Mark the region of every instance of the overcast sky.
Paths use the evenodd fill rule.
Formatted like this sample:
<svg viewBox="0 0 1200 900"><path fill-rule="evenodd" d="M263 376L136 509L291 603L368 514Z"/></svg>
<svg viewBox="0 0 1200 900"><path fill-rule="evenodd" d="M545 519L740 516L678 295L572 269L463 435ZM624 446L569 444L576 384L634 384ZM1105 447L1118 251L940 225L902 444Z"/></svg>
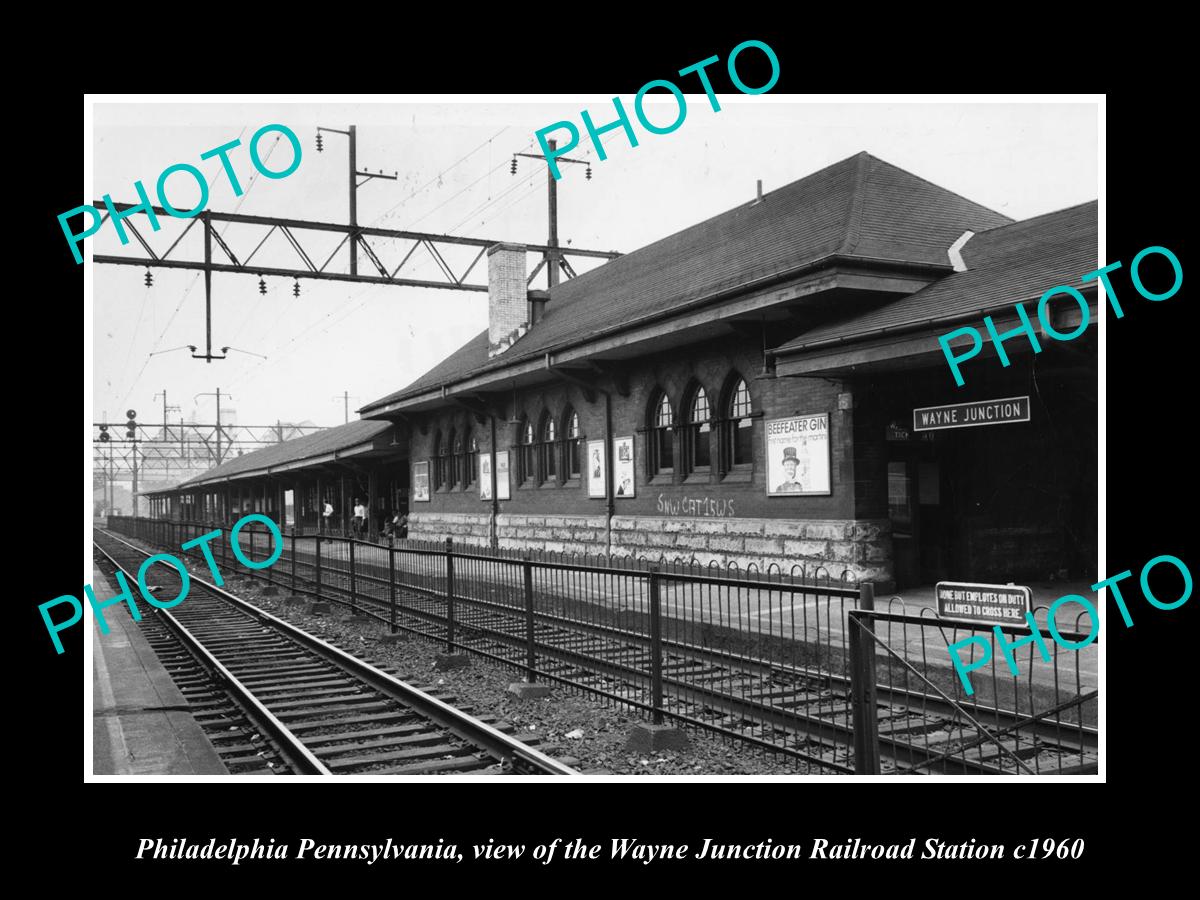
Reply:
<svg viewBox="0 0 1200 900"><path fill-rule="evenodd" d="M210 210L345 223L348 215L346 138L326 134L324 153L315 153L315 127L358 125L358 167L400 173L397 181L372 180L358 192L359 224L541 244L547 237L545 164L521 158L516 178L508 172L513 152L535 152L534 131L588 108L597 124L609 121L610 98L560 98L531 104L500 97L481 103L95 104L93 194L136 203L133 182L140 179L152 197L159 172L180 161L198 166L211 183ZM1097 198L1097 114L1094 104L802 104L784 97L722 97L719 113L701 95L688 97L688 116L678 131L660 136L638 130L639 147L631 148L619 130L604 135L608 159L600 163L586 136L571 156L593 160L593 179L585 180L582 166L566 166L559 187L559 235L563 245L628 252L753 198L756 178L770 191L862 150L1014 218L1026 218ZM486 327L486 293L301 280L297 299L290 279L268 278L264 297L253 275L214 275L213 342L267 355L267 360L235 352L222 362L193 361L186 350L149 354L204 341L204 289L202 273L155 268L153 287L146 288L140 267L94 266L94 416L116 421L131 406L145 423L161 421L161 390L186 415L212 421L213 397L193 397L219 387L242 425L309 420L325 426L343 422L342 391L349 390L352 409L403 387ZM303 144L302 162L292 175L275 181L256 176L245 145L260 126L278 121L294 129ZM229 155L246 194L235 197L217 159L200 161L201 153L240 136L243 144ZM299 268L294 252L277 232L254 259L267 265ZM169 218L155 234L140 215L134 223L160 255L188 222ZM223 237L244 260L266 230L229 225ZM133 255L138 244L122 247L110 222L86 242L98 253ZM195 205L199 191L184 174L169 180L170 202L182 210ZM271 169L282 169L292 160L288 143L271 134L260 147ZM319 266L333 249L338 237L297 235ZM438 266L418 252L401 274L438 280ZM171 256L202 259L199 224ZM372 241L393 269L410 244ZM675 111L672 101L658 111L648 103L650 120L669 123ZM477 250L447 258L460 271ZM345 249L329 269L348 270ZM360 253L360 272L372 270ZM482 260L472 276L485 277Z"/></svg>

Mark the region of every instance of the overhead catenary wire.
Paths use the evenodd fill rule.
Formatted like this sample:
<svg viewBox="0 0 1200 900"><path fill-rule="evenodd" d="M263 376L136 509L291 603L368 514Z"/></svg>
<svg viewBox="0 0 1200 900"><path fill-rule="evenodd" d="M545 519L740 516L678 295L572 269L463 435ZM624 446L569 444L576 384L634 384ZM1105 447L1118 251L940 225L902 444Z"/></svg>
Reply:
<svg viewBox="0 0 1200 900"><path fill-rule="evenodd" d="M524 185L518 184L517 188L523 186L527 189L519 196L513 198L507 203L492 210L479 222L480 226L498 217L501 213L534 195L543 187L540 172L535 171ZM496 199L473 212L447 232L452 233L465 225L479 212L491 205L504 199L507 195L512 193L511 189L498 195Z"/></svg>
<svg viewBox="0 0 1200 900"><path fill-rule="evenodd" d="M507 125L491 137L477 146L454 163L444 169L415 191L386 213L374 219L372 223L377 223L397 209L418 193L437 181L439 178L483 148L488 146L501 134L507 129ZM443 208L457 198L508 164L506 155L504 162L490 168L481 175L424 213L417 219L409 223L409 228L413 228L417 224ZM410 271L417 272L427 269L434 264L432 259L426 259L414 264ZM286 344L278 345L269 354L273 359L277 359L283 349L293 343L289 340ZM494 198L490 198L470 214L475 215L478 210L485 208L490 201L502 199L503 195ZM523 152L533 146L532 140L515 152ZM347 298L347 302L351 302L361 296L361 292ZM359 303L354 310L362 307L363 303ZM312 324L320 324L325 317ZM383 239L387 241L394 241L400 239ZM305 329L301 334L305 333L310 329ZM510 193L511 189L504 194Z"/></svg>
<svg viewBox="0 0 1200 900"><path fill-rule="evenodd" d="M261 296L250 304L246 314L230 339L231 343L239 338L248 322L259 309L262 300ZM257 181L260 171L256 168L252 177L248 183L247 188L235 207L235 214ZM270 147L263 161L263 167L268 162L278 146L282 135L277 135L274 142ZM221 233L222 238L232 223L227 223Z"/></svg>
<svg viewBox="0 0 1200 900"><path fill-rule="evenodd" d="M408 228L411 229L434 213L440 210L459 196L492 174L508 165L507 160L491 168L482 175L450 196L437 205L409 223ZM532 140L526 145L516 152L522 152L532 146Z"/></svg>
<svg viewBox="0 0 1200 900"><path fill-rule="evenodd" d="M486 178L492 173L508 165L507 156L504 162L490 169L482 175L428 211L421 217L410 224L410 227L443 207L472 187ZM288 349L298 339L308 333L314 328L324 323L327 318L338 311L334 310L314 322L285 343L276 345L269 353L272 361L277 361ZM513 191L520 188L523 184L519 183L496 196L491 198L475 208L469 215L468 219L487 207L491 203L498 202ZM362 296L364 292L377 285L368 285L361 291L348 298L346 302L352 302ZM414 271L418 271L422 268L432 265L432 260L426 260L414 266ZM367 301L363 300L345 314L356 311L362 307ZM245 375L261 367L263 363L259 363L245 370ZM532 146L532 140L517 152L522 152ZM482 147L494 140L494 136L479 146ZM325 327L330 327L337 322L329 322Z"/></svg>
<svg viewBox="0 0 1200 900"><path fill-rule="evenodd" d="M243 384L263 374L265 369L278 363L314 337L319 337L360 310L370 301L370 289L384 285L370 284L346 298L345 303L354 305L332 310L314 321L283 343L278 343L268 351L270 359L250 364L236 375L235 379ZM503 212L536 194L543 185L541 168L534 168L528 179L523 179L474 207L460 222L443 233L451 234L464 226L481 213L486 213L480 224L493 220ZM438 211L497 171L508 167L511 154L507 154L503 160L410 223L411 228ZM495 134L447 169L442 174L493 141ZM428 259L414 266L413 272L434 264ZM524 152L534 145L532 140L515 152ZM434 182L437 175L417 192ZM384 216L403 205L404 200ZM590 156L592 151L588 150L581 155ZM379 222L382 216L373 221Z"/></svg>
<svg viewBox="0 0 1200 900"><path fill-rule="evenodd" d="M123 399L119 406L125 406L145 371L150 360L159 346L184 303L199 280L202 273L197 272L183 294L174 310L156 339L140 370L127 390ZM238 212L259 180L261 172L256 168L247 183L245 189L235 205L233 212ZM274 142L268 150L263 162L269 161L282 136L277 134ZM210 191L225 173L225 168L223 165L210 185ZM233 223L227 222L220 232L222 238ZM238 136L239 141L244 134L247 126L243 126ZM243 326L249 317L243 320Z"/></svg>
<svg viewBox="0 0 1200 900"><path fill-rule="evenodd" d="M482 149L489 146L494 139L507 130L509 126L504 126L494 135L434 176L423 185L415 190L392 207L372 221L373 226L394 214L398 209L439 180L446 174Z"/></svg>

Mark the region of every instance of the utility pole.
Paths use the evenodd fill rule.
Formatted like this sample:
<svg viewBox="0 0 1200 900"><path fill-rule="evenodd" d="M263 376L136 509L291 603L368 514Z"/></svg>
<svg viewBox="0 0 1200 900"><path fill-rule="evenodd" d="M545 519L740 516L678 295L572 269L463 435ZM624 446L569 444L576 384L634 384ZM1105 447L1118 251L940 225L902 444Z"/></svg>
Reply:
<svg viewBox="0 0 1200 900"><path fill-rule="evenodd" d="M138 469L137 442L136 437L133 442L132 453L132 512L135 518L138 514L139 497L138 494Z"/></svg>
<svg viewBox="0 0 1200 900"><path fill-rule="evenodd" d="M216 424L215 428L216 454L214 465L220 465L222 461L223 457L221 446L222 427L221 424L221 409L220 405L222 394L218 386L215 393L211 392L201 393L194 395L194 400L200 396L215 396L216 400ZM232 395L224 394L225 398L232 400Z"/></svg>
<svg viewBox="0 0 1200 900"><path fill-rule="evenodd" d="M352 229L349 236L350 248L350 274L353 278L358 275L357 264L357 256L359 236L357 230L357 188L374 177L390 180L398 180L398 172L389 177L380 170L378 174L357 170L356 126L352 125L345 130L320 126L317 129L317 151L323 152L322 132L329 132L347 135L349 144L349 224ZM357 179L362 176L365 180L360 184Z"/></svg>
<svg viewBox="0 0 1200 900"><path fill-rule="evenodd" d="M549 259L548 284L551 289L559 283L559 268L561 255L558 251L557 212L557 183L547 164L548 190L548 245L551 249L548 255ZM556 141L551 141L551 150L556 149Z"/></svg>
<svg viewBox="0 0 1200 900"><path fill-rule="evenodd" d="M548 198L548 232L547 251L543 260L548 267L548 285L551 289L559 283L560 268L573 277L573 273L563 257L558 241L557 218L557 182L547 162ZM587 165L586 178L591 180L591 167L588 161L562 157L558 157L555 162ZM520 156L544 161L545 157L539 154L519 153L514 155L511 172L516 175L516 157ZM556 140L547 140L550 151L556 150Z"/></svg>
<svg viewBox="0 0 1200 900"><path fill-rule="evenodd" d="M348 424L349 420L349 414L348 407L349 399L358 399L357 395L352 398L348 393L348 391L344 391L343 395L335 396L330 399L342 399L344 406L344 424Z"/></svg>
<svg viewBox="0 0 1200 900"><path fill-rule="evenodd" d="M348 139L349 224L331 223L217 212L206 208L196 216L202 225L201 248L200 260L158 257L134 227L132 218L125 220L125 227L134 231L146 252L146 256L93 254L93 263L145 267L148 278L152 267L179 268L203 271L205 282L205 350L199 354L197 345L186 345L194 359L222 360L232 347L222 347L220 354L213 354L212 313L212 277L214 272L254 275L259 279L259 290L266 293L265 275L294 278L294 296L300 296L299 278L486 292L488 284L470 283L466 279L486 250L497 242L493 239L462 237L382 228L358 224L357 190L372 179L398 180L398 171L390 175L357 168L357 126L342 129L317 126L316 150L322 152L325 132L345 135ZM298 267L250 265L257 248L243 262L226 242L215 225L234 223L268 229L258 246L277 230L281 230L304 263ZM548 278L552 286L559 282L559 269L569 278L576 276L566 256L614 259L622 255L614 251L594 251L572 247L564 251L557 239L557 187L547 165L551 245L526 244L529 250L544 255L534 274L549 263ZM417 247L422 245L440 266L441 276L432 280L398 276L402 268ZM299 235L312 232L337 234L339 240L328 260L319 266L303 248ZM413 247L390 273L367 238L396 239L413 242ZM438 246L475 246L480 252L460 276L455 273ZM96 200L92 205L130 214L136 211L149 216L167 217L174 212L155 206ZM349 253L349 273L329 267L329 263L347 242ZM590 162L558 156L557 164L584 164L591 179ZM359 274L358 257L360 249L370 264ZM545 161L541 156L521 152L513 156L513 175L518 155ZM214 241L221 255L214 260Z"/></svg>
<svg viewBox="0 0 1200 900"><path fill-rule="evenodd" d="M356 145L356 126L352 125L348 128L349 146L349 223L353 229L357 225L357 208ZM350 271L352 275L357 275L357 237L352 231L350 245Z"/></svg>
<svg viewBox="0 0 1200 900"><path fill-rule="evenodd" d="M165 444L169 439L169 434L168 415L170 410L182 411L179 406L168 405L166 388L161 393L163 405L163 431L162 440ZM164 457L164 476L169 476L169 457ZM181 458L180 464L182 469L183 462ZM156 394L154 400L160 395Z"/></svg>

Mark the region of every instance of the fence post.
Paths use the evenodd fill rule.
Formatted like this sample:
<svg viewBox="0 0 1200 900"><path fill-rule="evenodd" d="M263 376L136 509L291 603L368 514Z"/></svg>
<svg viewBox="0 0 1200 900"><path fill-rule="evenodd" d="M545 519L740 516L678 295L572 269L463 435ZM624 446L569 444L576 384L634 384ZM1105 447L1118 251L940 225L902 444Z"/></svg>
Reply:
<svg viewBox="0 0 1200 900"><path fill-rule="evenodd" d="M352 537L348 542L349 550L349 567L350 585L351 605L353 614L358 614L357 595L356 565L355 546L355 541Z"/></svg>
<svg viewBox="0 0 1200 900"><path fill-rule="evenodd" d="M396 596L395 573L395 552L393 548L389 547L388 553L389 569L389 611L390 633L395 634L397 630L396 623Z"/></svg>
<svg viewBox="0 0 1200 900"><path fill-rule="evenodd" d="M871 629L862 619L870 619L870 613L863 615L857 611L850 611L848 616L851 692L854 740L855 774L880 775L880 763L877 708L874 640L870 637Z"/></svg>
<svg viewBox="0 0 1200 900"><path fill-rule="evenodd" d="M526 681L531 684L536 682L535 668L536 660L535 632L533 586L533 569L529 553L525 551L522 559L526 629L527 658L526 663L527 674Z"/></svg>
<svg viewBox="0 0 1200 900"><path fill-rule="evenodd" d="M445 543L446 565L446 593L447 615L447 652L453 652L455 631L454 612L454 572L452 539L448 536Z"/></svg>
<svg viewBox="0 0 1200 900"><path fill-rule="evenodd" d="M273 573L274 565L266 567L266 578L269 584L274 584ZM264 542L266 545L267 552L266 556L269 557L272 551L270 538L270 534L268 531L264 536Z"/></svg>
<svg viewBox="0 0 1200 900"><path fill-rule="evenodd" d="M291 557L290 561L291 589L294 596L296 586L297 564L297 554L296 529L294 525L291 534Z"/></svg>
<svg viewBox="0 0 1200 900"><path fill-rule="evenodd" d="M871 582L864 582L859 585L859 600L858 609L874 611L875 607L875 585ZM871 629L873 632L873 623L871 623Z"/></svg>
<svg viewBox="0 0 1200 900"><path fill-rule="evenodd" d="M315 589L314 594L319 600L321 593L321 551L322 535L318 534L315 539Z"/></svg>
<svg viewBox="0 0 1200 900"><path fill-rule="evenodd" d="M662 646L659 565L651 565L649 572L649 599L651 651L651 695L653 710L653 723L658 726L663 724Z"/></svg>

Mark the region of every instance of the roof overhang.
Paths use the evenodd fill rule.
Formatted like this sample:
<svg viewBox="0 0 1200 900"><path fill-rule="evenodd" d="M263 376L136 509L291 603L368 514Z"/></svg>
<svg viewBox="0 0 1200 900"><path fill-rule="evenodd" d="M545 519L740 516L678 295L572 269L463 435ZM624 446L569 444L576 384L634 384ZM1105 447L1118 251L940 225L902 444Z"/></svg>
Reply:
<svg viewBox="0 0 1200 900"><path fill-rule="evenodd" d="M983 316L990 315L998 333L1003 334L1019 326L1021 322L1015 311L1016 302L1037 301L1037 297L998 306L957 313L944 317L904 323L842 337L830 338L808 344L798 342L776 351L776 374L781 377L866 370L891 370L947 363L938 338L958 328L972 326L978 331L985 347L994 343L982 322ZM1078 328L1082 315L1079 306L1065 306L1052 310L1051 326L1061 334ZM1089 332L1097 328L1098 314L1095 289L1081 290L1088 300ZM1005 341L1005 350L1011 355L1033 349L1027 340L1016 336ZM1056 342L1045 330L1036 316L1031 319L1043 348ZM952 348L966 345L970 340L966 336L951 342ZM973 360L983 358L983 347Z"/></svg>
<svg viewBox="0 0 1200 900"><path fill-rule="evenodd" d="M808 302L816 295L837 290L897 296L908 295L951 273L950 266L831 256L750 282L731 286L675 309L563 344L537 356L531 356L385 403L362 408L361 414L368 419L392 419L402 414L443 407L457 395L470 395L555 378L552 369L601 357L632 356L729 334L725 323L776 311L783 312Z"/></svg>
<svg viewBox="0 0 1200 900"><path fill-rule="evenodd" d="M311 468L322 465L335 464L341 460L383 456L404 444L393 444L388 438L388 432L385 431L373 439L328 453L303 458L274 465L221 476L209 477L200 476L196 479L178 486L166 492L179 492L257 478L269 477L297 470Z"/></svg>

